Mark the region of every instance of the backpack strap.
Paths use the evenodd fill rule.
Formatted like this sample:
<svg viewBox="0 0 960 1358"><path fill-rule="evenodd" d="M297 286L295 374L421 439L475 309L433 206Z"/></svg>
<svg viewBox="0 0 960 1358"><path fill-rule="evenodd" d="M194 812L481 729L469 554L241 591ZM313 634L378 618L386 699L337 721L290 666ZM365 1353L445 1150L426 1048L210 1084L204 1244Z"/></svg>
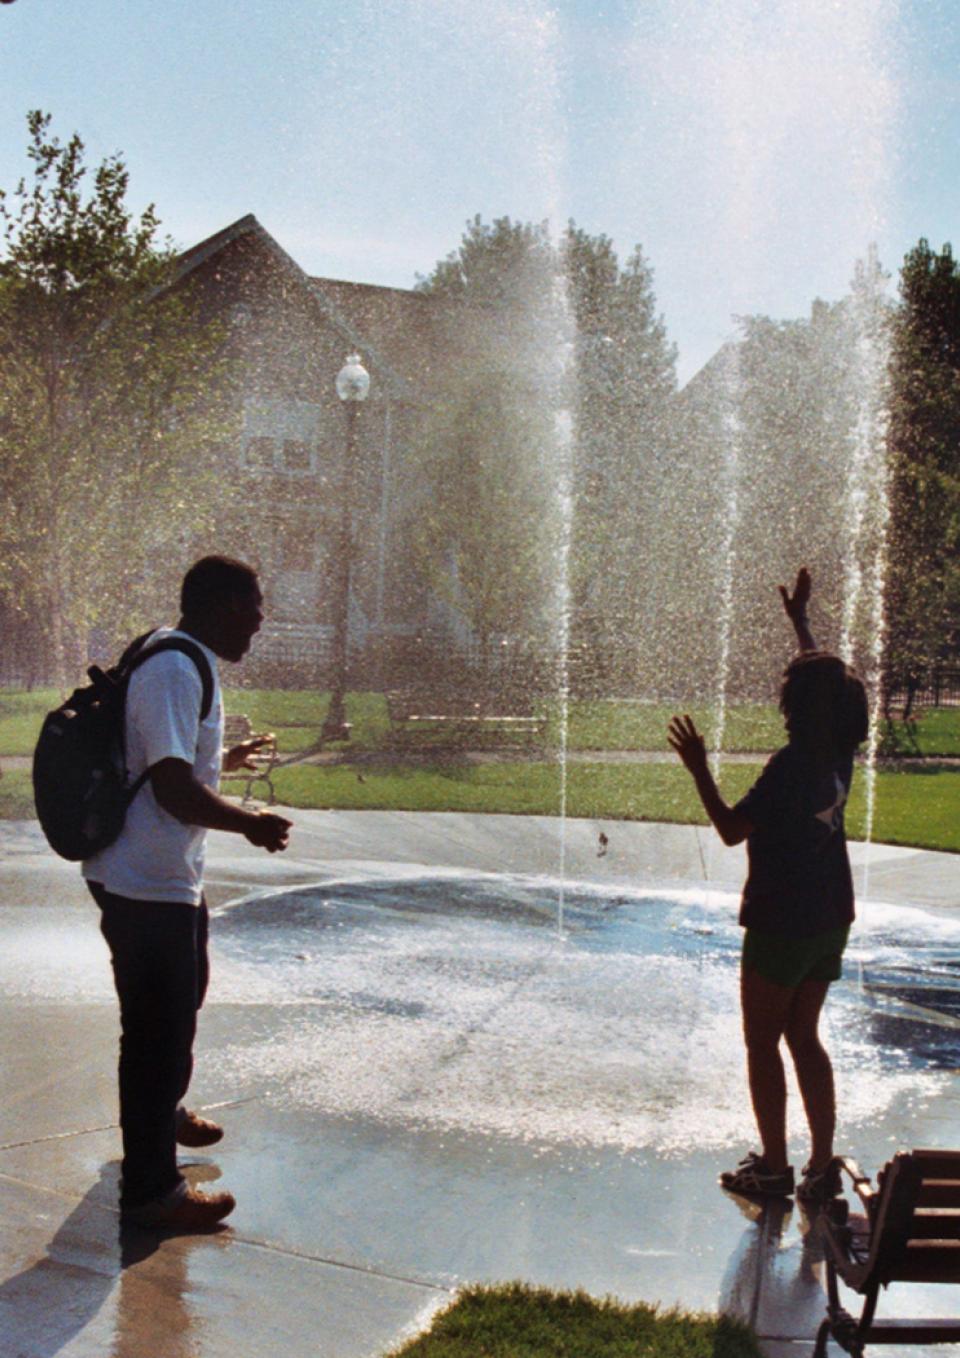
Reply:
<svg viewBox="0 0 960 1358"><path fill-rule="evenodd" d="M145 638L141 638L130 646L121 661L127 678L144 663L153 656L164 651L178 651L188 656L194 663L201 679L202 687L202 696L200 722L204 721L211 711L213 696L213 676L209 662L198 644L183 637L170 637L162 639L154 645L144 645L150 634Z"/></svg>
<svg viewBox="0 0 960 1358"><path fill-rule="evenodd" d="M209 662L198 644L184 637L167 637L150 646L146 644L154 633L150 632L138 638L127 647L115 670L125 685L134 671L154 655L164 651L178 651L190 657L197 669L202 683L200 722L206 719L212 707L213 691L213 676ZM127 808L148 779L151 770L148 766L127 790L126 802ZM125 723L121 723L121 746L125 753Z"/></svg>
<svg viewBox="0 0 960 1358"><path fill-rule="evenodd" d="M111 673L120 676L125 674L134 658L144 647L156 630L155 628L142 634L133 640L124 651Z"/></svg>

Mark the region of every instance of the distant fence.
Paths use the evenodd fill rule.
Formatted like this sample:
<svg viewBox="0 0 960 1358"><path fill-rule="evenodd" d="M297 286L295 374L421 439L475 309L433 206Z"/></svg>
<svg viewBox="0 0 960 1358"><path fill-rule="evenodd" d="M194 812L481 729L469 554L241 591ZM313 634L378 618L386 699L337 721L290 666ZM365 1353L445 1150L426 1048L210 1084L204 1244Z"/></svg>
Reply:
<svg viewBox="0 0 960 1358"><path fill-rule="evenodd" d="M926 680L913 685L902 684L894 687L891 691L888 702L891 708L903 708L909 704L911 710L924 707L946 708L951 707L960 707L960 666L943 666L934 671Z"/></svg>

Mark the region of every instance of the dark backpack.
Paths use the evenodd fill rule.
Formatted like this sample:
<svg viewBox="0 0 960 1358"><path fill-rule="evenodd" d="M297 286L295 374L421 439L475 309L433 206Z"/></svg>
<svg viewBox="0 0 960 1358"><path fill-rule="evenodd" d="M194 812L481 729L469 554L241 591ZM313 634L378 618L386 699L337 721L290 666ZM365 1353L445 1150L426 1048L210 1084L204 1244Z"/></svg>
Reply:
<svg viewBox="0 0 960 1358"><path fill-rule="evenodd" d="M70 862L87 859L114 842L120 833L128 807L148 777L149 769L128 787L124 732L125 702L130 675L159 652L174 650L187 654L197 666L203 686L200 721L210 713L213 695L213 678L209 662L198 645L184 638L170 637L148 646L149 632L129 645L117 664L105 672L95 665L87 669L91 684L77 689L63 704L45 717L33 757L33 788L38 819L52 849Z"/></svg>

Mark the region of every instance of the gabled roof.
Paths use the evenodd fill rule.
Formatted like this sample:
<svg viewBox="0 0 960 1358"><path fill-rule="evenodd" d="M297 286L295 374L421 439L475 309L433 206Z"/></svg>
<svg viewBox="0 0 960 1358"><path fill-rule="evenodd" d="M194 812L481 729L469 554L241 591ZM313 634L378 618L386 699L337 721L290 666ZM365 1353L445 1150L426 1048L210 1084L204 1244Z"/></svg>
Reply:
<svg viewBox="0 0 960 1358"><path fill-rule="evenodd" d="M312 278L310 282L321 299L340 317L348 320L360 343L365 336L373 340L407 382L420 391L426 391L435 339L433 309L427 296L411 290L322 278Z"/></svg>
<svg viewBox="0 0 960 1358"><path fill-rule="evenodd" d="M268 252L275 264L300 290L322 319L336 330L348 346L367 358L381 379L386 379L394 396L410 403L418 403L421 378L426 365L423 353L428 341L425 299L412 291L332 280L310 278L252 214L248 214L182 253L177 260L171 285L175 285L234 243L248 237Z"/></svg>

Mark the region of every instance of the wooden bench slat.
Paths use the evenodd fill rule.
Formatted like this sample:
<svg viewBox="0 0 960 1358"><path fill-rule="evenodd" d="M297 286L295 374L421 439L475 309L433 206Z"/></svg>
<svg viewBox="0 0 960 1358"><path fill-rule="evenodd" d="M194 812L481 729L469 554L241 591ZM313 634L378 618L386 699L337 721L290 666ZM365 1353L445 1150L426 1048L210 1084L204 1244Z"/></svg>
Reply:
<svg viewBox="0 0 960 1358"><path fill-rule="evenodd" d="M393 727L414 729L439 734L446 730L462 736L481 731L498 732L534 737L543 733L547 723L546 713L538 709L533 699L527 695L501 693L479 698L461 692L421 694L404 690L391 690L385 694L388 716Z"/></svg>
<svg viewBox="0 0 960 1358"><path fill-rule="evenodd" d="M886 1343L897 1344L907 1342L922 1344L930 1344L960 1341L960 1321L942 1318L921 1318L919 1319L884 1319L872 1325L868 1332L868 1343Z"/></svg>
<svg viewBox="0 0 960 1358"><path fill-rule="evenodd" d="M931 1208L919 1208L915 1210L910 1228L910 1240L960 1240L960 1211L938 1206Z"/></svg>
<svg viewBox="0 0 960 1358"><path fill-rule="evenodd" d="M948 1283L960 1281L960 1242L945 1242L928 1240L918 1240L909 1242L900 1264L896 1269L891 1281Z"/></svg>
<svg viewBox="0 0 960 1358"><path fill-rule="evenodd" d="M879 1172L877 1189L871 1193L851 1161L842 1165L868 1209L866 1216L852 1217L842 1202L832 1212L829 1207L821 1218L829 1298L826 1318L818 1332L813 1358L826 1358L826 1340L831 1336L848 1352L862 1355L863 1347L876 1343L939 1343L960 1340L960 1317L929 1320L885 1320L871 1323L880 1288L897 1282L960 1285L960 1151L921 1150L899 1153ZM852 1322L842 1306L837 1288L837 1276L865 1299L859 1322Z"/></svg>
<svg viewBox="0 0 960 1358"><path fill-rule="evenodd" d="M951 1180L924 1179L918 1194L917 1202L919 1207L960 1207L960 1182Z"/></svg>
<svg viewBox="0 0 960 1358"><path fill-rule="evenodd" d="M913 1152L913 1159L918 1168L923 1179L954 1180L960 1181L960 1151L947 1151L936 1149L920 1149Z"/></svg>

